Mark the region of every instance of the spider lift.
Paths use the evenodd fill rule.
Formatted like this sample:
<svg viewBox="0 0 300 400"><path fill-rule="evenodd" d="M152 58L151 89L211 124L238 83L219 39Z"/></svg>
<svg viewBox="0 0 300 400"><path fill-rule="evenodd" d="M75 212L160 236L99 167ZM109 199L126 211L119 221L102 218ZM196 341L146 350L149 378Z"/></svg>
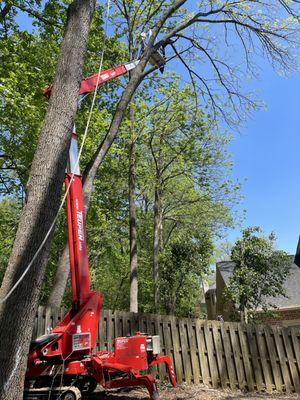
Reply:
<svg viewBox="0 0 300 400"><path fill-rule="evenodd" d="M31 343L26 374L24 399L54 399L77 400L85 393L92 392L99 383L104 389L145 386L152 400L159 400L159 395L154 377L148 372L149 368L163 362L167 369L172 386L176 386L176 379L172 366L171 360L168 355L160 356L159 336L151 336L138 332L134 336L114 338L114 351L93 351L95 347L102 301L100 293L91 291L86 236L85 216L82 187L82 181L77 160L78 154L77 137L75 131L72 136L65 179L66 188L70 186L66 201L72 296L72 306L63 319L49 334L41 336ZM83 80L80 89L80 98L95 90L98 85L125 74L136 67L138 60L101 72ZM51 86L44 91L45 96L49 98L51 94Z"/></svg>

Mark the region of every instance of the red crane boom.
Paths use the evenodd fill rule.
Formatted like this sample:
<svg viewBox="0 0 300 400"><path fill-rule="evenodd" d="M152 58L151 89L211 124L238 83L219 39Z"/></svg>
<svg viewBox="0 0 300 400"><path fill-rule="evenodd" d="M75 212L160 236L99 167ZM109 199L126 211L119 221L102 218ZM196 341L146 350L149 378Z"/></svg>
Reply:
<svg viewBox="0 0 300 400"><path fill-rule="evenodd" d="M110 69L102 71L82 80L80 88L79 95L85 95L95 90L98 81L98 86L110 80L125 74L136 67L140 60L136 60L131 62L119 65ZM44 94L49 99L51 94L52 89L52 85L45 89Z"/></svg>

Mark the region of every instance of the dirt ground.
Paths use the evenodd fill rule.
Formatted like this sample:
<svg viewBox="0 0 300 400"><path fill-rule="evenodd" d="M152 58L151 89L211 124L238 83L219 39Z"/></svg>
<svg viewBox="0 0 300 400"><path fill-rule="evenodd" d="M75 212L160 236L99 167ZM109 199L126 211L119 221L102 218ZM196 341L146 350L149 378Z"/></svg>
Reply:
<svg viewBox="0 0 300 400"><path fill-rule="evenodd" d="M209 400L213 399L244 400L248 399L255 400L263 400L272 399L281 400L300 399L300 395L294 394L284 394L248 393L244 393L240 391L233 392L229 390L217 390L206 387L202 385L195 385L191 386L181 385L175 389L174 388L164 387L160 389L160 394L161 400ZM136 389L129 392L116 392L96 393L89 399L98 400L150 400L147 391L142 389Z"/></svg>

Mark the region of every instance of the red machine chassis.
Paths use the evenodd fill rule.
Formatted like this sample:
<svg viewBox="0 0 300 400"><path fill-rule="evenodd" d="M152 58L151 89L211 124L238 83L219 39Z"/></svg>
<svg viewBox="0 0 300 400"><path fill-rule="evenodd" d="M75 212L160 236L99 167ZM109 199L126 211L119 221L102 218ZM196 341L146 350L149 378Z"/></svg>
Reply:
<svg viewBox="0 0 300 400"><path fill-rule="evenodd" d="M54 386L76 386L82 391L92 391L98 383L106 389L141 386L146 387L152 400L159 399L155 378L148 372L149 368L161 363L165 364L172 385L176 386L176 380L169 355L159 356L157 346L157 338L137 332L134 336L114 338L114 351L104 351L94 352L102 303L101 294L91 291L86 238L86 228L82 186L82 182L77 160L77 137L74 131L72 138L68 168L66 174L65 184L68 191L66 203L68 227L72 296L72 308L50 334L43 336L32 342L29 355L25 386L29 392L45 387L50 389ZM81 85L80 94L85 95L95 89L97 85L124 74L136 66L138 62L121 65L84 80ZM47 98L51 93L51 86L44 93ZM62 392L58 398L63 398Z"/></svg>

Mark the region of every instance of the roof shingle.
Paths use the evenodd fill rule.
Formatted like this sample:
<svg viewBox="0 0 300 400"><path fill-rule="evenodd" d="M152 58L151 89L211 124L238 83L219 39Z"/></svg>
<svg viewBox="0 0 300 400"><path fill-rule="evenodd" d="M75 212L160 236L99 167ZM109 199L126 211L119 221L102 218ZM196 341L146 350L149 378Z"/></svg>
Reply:
<svg viewBox="0 0 300 400"><path fill-rule="evenodd" d="M300 307L300 268L292 261L290 269L290 273L284 285L288 298L282 296L274 298L270 297L267 301L279 308ZM226 285L228 285L230 279L233 273L234 266L234 262L230 261L223 261L217 263L217 267Z"/></svg>

